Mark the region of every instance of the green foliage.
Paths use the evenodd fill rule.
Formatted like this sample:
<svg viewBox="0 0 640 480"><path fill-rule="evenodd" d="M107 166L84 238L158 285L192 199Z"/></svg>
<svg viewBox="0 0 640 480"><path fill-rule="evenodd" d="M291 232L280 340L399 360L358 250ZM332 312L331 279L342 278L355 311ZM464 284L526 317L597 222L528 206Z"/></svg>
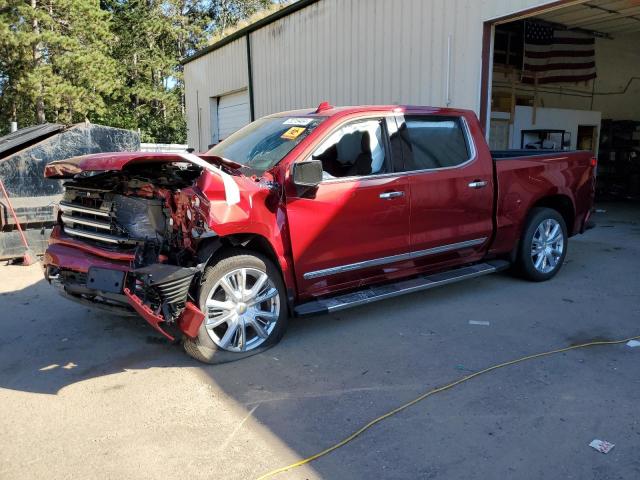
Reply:
<svg viewBox="0 0 640 480"><path fill-rule="evenodd" d="M208 9L208 12L212 20L213 29L212 33L216 34L236 25L239 22L252 16L257 12L268 8L274 3L283 3L281 2L274 2L270 0L247 0L241 1L219 0L212 0Z"/></svg>
<svg viewBox="0 0 640 480"><path fill-rule="evenodd" d="M184 142L186 137L186 123L184 118L182 70L178 60L202 44L208 23L208 17L197 0L111 0L103 2L103 6L113 17L113 31L116 37L112 55L118 60L118 76L121 80L121 85L109 103L110 107L106 115L99 117L102 123L125 128L140 129L143 141L152 141L172 143Z"/></svg>
<svg viewBox="0 0 640 480"><path fill-rule="evenodd" d="M140 129L143 141L178 143L186 140L186 124L184 116L184 85L180 59L206 44L208 37L214 36L270 5L270 0L0 0L0 134L6 133L9 120L17 120L21 128L46 121L72 123L85 120L121 128Z"/></svg>
<svg viewBox="0 0 640 480"><path fill-rule="evenodd" d="M46 120L68 123L81 120L94 113L99 114L105 112L105 97L113 91L116 85L115 74L116 61L109 55L113 36L110 31L109 15L100 9L96 0L47 0L47 4L40 0L0 0L0 88L2 92L0 107L5 126L7 117L18 117L23 125L42 122Z"/></svg>

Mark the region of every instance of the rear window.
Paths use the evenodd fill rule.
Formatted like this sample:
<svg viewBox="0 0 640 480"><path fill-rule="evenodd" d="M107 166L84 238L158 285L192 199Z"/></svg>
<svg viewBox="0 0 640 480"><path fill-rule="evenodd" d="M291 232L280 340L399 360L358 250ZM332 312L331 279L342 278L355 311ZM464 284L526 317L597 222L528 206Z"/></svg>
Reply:
<svg viewBox="0 0 640 480"><path fill-rule="evenodd" d="M445 168L460 165L470 159L470 150L464 130L461 118L450 116L416 116L406 115L405 124L401 131L403 142L405 146L404 153L404 171Z"/></svg>
<svg viewBox="0 0 640 480"><path fill-rule="evenodd" d="M274 117L262 118L246 126L230 136L207 152L207 155L219 156L240 164L250 172L260 175L277 164L297 145L313 131L326 118L320 117L297 117Z"/></svg>

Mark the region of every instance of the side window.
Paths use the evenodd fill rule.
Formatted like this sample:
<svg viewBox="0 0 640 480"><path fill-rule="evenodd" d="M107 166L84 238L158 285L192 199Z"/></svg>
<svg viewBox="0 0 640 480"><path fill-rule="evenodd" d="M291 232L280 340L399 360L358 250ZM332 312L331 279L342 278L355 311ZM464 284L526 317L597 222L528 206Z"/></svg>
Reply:
<svg viewBox="0 0 640 480"><path fill-rule="evenodd" d="M400 130L404 146L404 171L432 169L457 166L470 159L470 150L464 130L461 117L448 116L418 116L406 115L405 121Z"/></svg>
<svg viewBox="0 0 640 480"><path fill-rule="evenodd" d="M357 121L346 125L329 136L318 148L313 154L312 158L323 161L323 179L328 179L355 176L363 176L384 173L388 172L384 143L384 132L381 119L370 119L372 120Z"/></svg>

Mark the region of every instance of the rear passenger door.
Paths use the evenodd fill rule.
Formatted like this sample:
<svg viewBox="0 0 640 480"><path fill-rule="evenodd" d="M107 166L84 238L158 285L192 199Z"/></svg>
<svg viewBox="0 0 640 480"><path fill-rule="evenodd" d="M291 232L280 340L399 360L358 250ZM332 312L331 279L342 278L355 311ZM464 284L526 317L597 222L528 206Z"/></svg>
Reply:
<svg viewBox="0 0 640 480"><path fill-rule="evenodd" d="M478 157L467 123L461 115L407 113L403 116L396 117L398 132L397 137L402 146L402 165L395 167L407 173L411 201L410 242L420 266L447 266L479 260L483 256L493 229L493 168Z"/></svg>

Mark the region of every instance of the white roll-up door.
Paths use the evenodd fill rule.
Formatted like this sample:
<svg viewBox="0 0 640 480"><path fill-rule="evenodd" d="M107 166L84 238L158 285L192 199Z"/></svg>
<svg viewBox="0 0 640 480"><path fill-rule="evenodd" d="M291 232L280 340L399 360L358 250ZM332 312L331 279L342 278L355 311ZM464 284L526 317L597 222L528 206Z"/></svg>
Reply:
<svg viewBox="0 0 640 480"><path fill-rule="evenodd" d="M220 142L225 139L233 133L249 123L250 123L250 112L248 91L247 90L230 94L219 97L218 104L218 138Z"/></svg>

